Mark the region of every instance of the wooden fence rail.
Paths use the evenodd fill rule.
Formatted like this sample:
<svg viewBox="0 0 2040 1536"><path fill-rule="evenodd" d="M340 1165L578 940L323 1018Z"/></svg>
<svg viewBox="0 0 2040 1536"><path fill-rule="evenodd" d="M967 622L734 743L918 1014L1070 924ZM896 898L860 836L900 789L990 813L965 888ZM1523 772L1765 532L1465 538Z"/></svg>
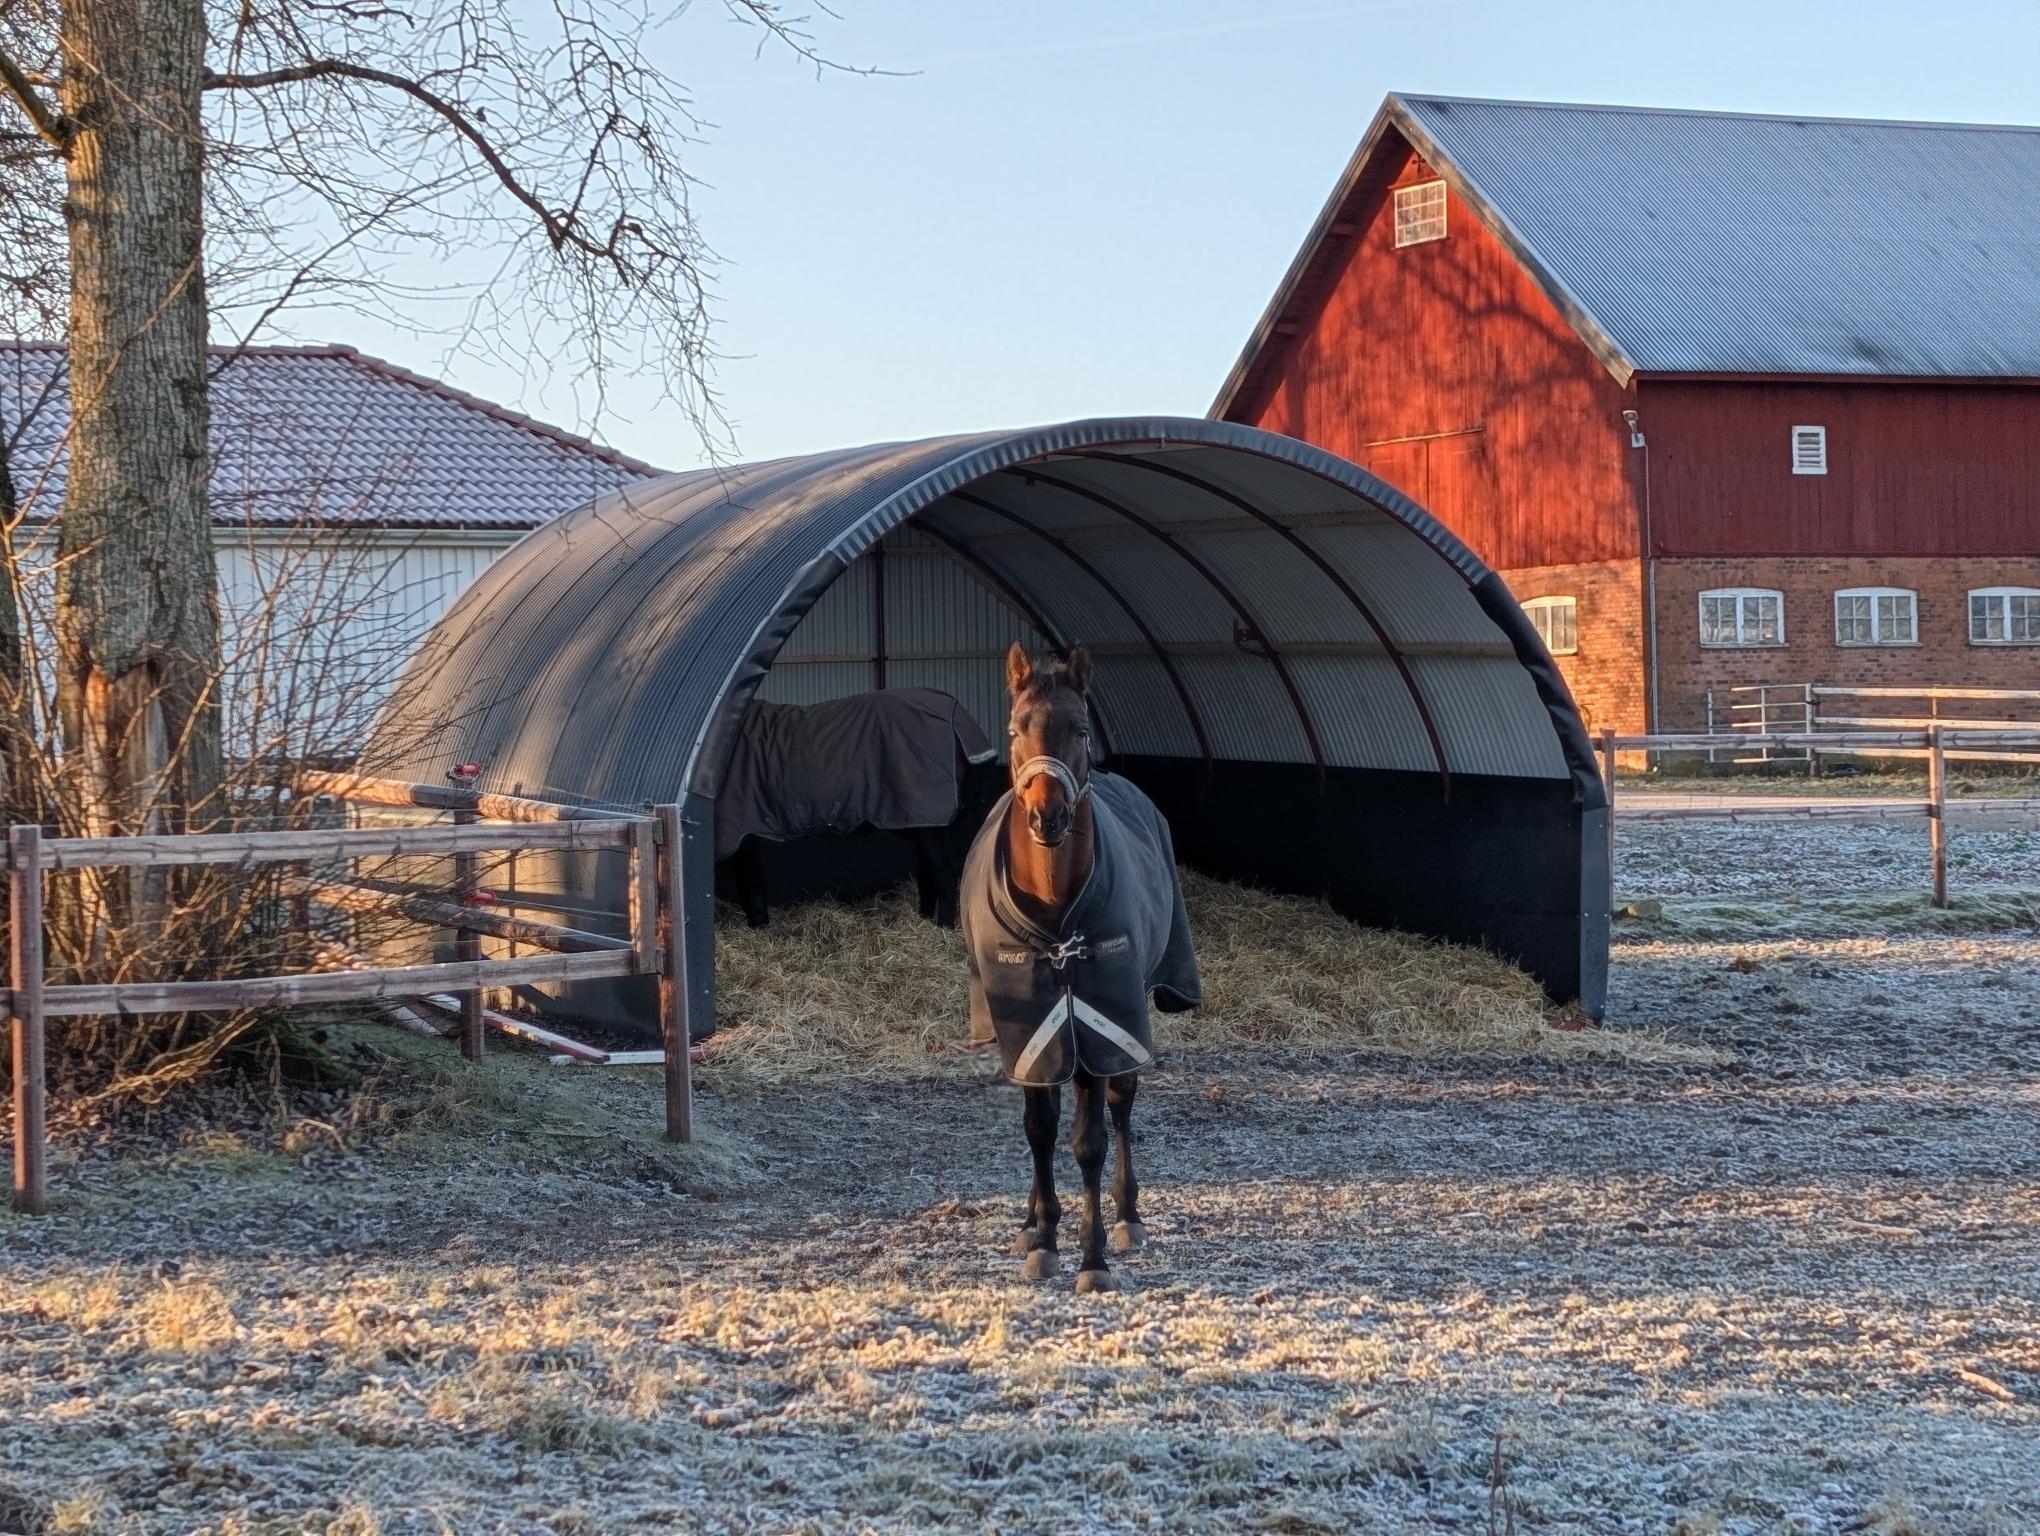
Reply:
<svg viewBox="0 0 2040 1536"><path fill-rule="evenodd" d="M349 774L316 773L299 777L300 794L453 813L458 824L103 838L46 838L37 826L12 827L7 848L11 931L9 994L14 1102L13 1200L17 1210L38 1215L48 1209L46 1020L99 1015L208 1012L340 1002L401 1002L450 994L462 1017L464 1055L481 1056L484 990L518 984L654 975L658 978L666 1080L666 1134L675 1141L692 1140L692 1067L685 1032L685 958L673 937L682 888L679 808L669 806L634 815L480 792L457 780L453 787L407 784ZM51 870L219 865L294 865L279 882L295 913L316 905L342 911L382 911L455 931L456 960L385 968L360 963L296 974L223 979L50 986L45 978L43 876ZM610 849L629 858L627 938L490 911L474 888L478 862L484 855ZM417 891L382 889L351 871L337 875L308 873L361 861L449 855L456 861L455 901ZM491 960L480 953L483 934L542 951Z"/></svg>
<svg viewBox="0 0 2040 1536"><path fill-rule="evenodd" d="M1949 906L1947 871L1947 763L1952 760L1999 761L2033 766L2032 750L2040 747L2040 729L2027 727L2005 730L1976 729L1965 721L1961 728L1934 722L1921 729L1894 730L1672 733L1625 735L1604 728L1598 741L1609 814L1608 864L1611 902L1613 893L1617 752L1626 750L1653 753L1699 752L1729 748L1756 750L1808 750L1885 757L1924 757L1928 766L1928 792L1919 804L1881 808L1878 819L1922 817L1928 819L1932 901L1939 909ZM1741 805L1725 796L1721 806L1667 806L1624 812L1630 818L1669 821L1699 820L1840 819L1863 814L1846 803L1755 808ZM1945 696L1959 696L1962 690L1939 690ZM1856 694L1880 690L1844 690Z"/></svg>

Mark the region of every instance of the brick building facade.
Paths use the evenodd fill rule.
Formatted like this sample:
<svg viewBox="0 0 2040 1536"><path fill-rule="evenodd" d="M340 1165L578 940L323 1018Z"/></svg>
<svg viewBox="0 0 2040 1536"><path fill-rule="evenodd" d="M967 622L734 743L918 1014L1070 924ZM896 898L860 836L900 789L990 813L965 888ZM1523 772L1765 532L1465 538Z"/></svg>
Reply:
<svg viewBox="0 0 2040 1536"><path fill-rule="evenodd" d="M1502 575L1544 629L1590 728L1695 730L1737 685L2040 687L2040 204L1963 192L1966 178L2040 177L2040 131L1389 97L1220 395L1213 413L1302 437L1362 462L1430 509ZM1748 166L1798 164L1806 200L1752 223ZM1960 240L1949 240L1948 208L1960 208Z"/></svg>

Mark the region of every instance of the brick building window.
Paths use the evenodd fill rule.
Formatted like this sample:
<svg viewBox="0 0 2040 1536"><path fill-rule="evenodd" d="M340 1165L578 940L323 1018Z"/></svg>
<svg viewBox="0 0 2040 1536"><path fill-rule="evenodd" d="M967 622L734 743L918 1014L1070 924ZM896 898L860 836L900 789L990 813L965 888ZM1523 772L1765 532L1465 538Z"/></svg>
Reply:
<svg viewBox="0 0 2040 1536"><path fill-rule="evenodd" d="M1911 590L1877 587L1842 590L1835 595L1836 643L1842 646L1897 646L1917 644L1916 595Z"/></svg>
<svg viewBox="0 0 2040 1536"><path fill-rule="evenodd" d="M1571 596L1549 596L1527 600L1521 605L1552 655L1568 655L1577 653L1577 599Z"/></svg>
<svg viewBox="0 0 2040 1536"><path fill-rule="evenodd" d="M2040 644L2040 588L1998 587L1974 590L1969 593L1969 641L1975 645L2020 644Z"/></svg>
<svg viewBox="0 0 2040 1536"><path fill-rule="evenodd" d="M1777 590L1737 588L1704 591L1699 596L1700 642L1703 647L1774 647L1784 645L1783 594Z"/></svg>
<svg viewBox="0 0 2040 1536"><path fill-rule="evenodd" d="M1395 189L1394 195L1394 244L1397 248L1444 239L1447 233L1446 186L1441 179Z"/></svg>

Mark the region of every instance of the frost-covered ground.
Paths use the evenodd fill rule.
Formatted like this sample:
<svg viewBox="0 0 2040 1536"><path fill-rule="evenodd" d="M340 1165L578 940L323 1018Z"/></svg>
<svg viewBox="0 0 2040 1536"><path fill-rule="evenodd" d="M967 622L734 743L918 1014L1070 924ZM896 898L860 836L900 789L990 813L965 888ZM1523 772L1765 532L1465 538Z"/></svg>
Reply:
<svg viewBox="0 0 2040 1536"><path fill-rule="evenodd" d="M649 1137L658 1091L649 1074L558 1071L500 1055L472 1076L431 1044L367 1031L335 1038L444 1069L371 1114L340 1102L278 1153L221 1136L168 1153L85 1154L57 1171L64 1204L44 1223L0 1218L0 1484L60 1528L149 1531L1430 1531L2025 1534L2040 1531L2040 930L2014 897L1939 917L1914 904L1879 910L1825 872L1901 834L1880 825L1838 852L1834 826L1702 828L1623 829L1623 894L1671 897L1663 917L1620 923L1611 1020L1733 1050L1731 1066L1222 1053L1181 1056L1146 1082L1137 1114L1151 1247L1119 1265L1126 1289L1097 1297L1023 1283L1008 1247L1024 1167L1016 1095L982 1077L703 1090L704 1147L668 1152ZM2004 887L2040 888L2027 845L1987 851ZM1894 850L1910 886L1925 864Z"/></svg>

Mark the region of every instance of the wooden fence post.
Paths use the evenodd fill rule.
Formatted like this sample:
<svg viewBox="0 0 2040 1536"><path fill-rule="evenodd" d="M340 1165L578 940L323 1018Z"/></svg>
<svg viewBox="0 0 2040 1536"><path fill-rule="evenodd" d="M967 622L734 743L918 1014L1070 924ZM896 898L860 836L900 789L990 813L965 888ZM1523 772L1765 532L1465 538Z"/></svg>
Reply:
<svg viewBox="0 0 2040 1536"><path fill-rule="evenodd" d="M485 1053L484 1002L482 989L478 986L459 993L460 1009L461 1049L464 1058L472 1062L481 1060ZM472 853L459 853L454 856L454 882L457 890L456 901L463 906L471 905L479 877L479 857ZM455 954L458 961L479 961L482 957L482 939L478 930L462 927L455 932ZM462 763L448 774L457 788L470 789L477 774L469 771L476 765ZM456 825L474 824L479 818L474 809L455 809L452 818Z"/></svg>
<svg viewBox="0 0 2040 1536"><path fill-rule="evenodd" d="M46 1081L43 998L44 974L43 888L40 864L41 831L36 825L12 827L9 844L11 947L11 1018L14 1118L13 1204L23 1214L42 1215L47 1210Z"/></svg>
<svg viewBox="0 0 2040 1536"><path fill-rule="evenodd" d="M1805 686L1805 730L1810 737L1818 733L1818 697L1813 684L1809 683ZM1825 772L1820 751L1809 743L1808 752L1809 778L1821 778Z"/></svg>
<svg viewBox="0 0 2040 1536"><path fill-rule="evenodd" d="M693 1120L688 976L685 948L685 897L682 818L680 806L660 805L655 812L661 836L658 934L665 953L659 984L660 1015L663 1041L667 1139L676 1142L693 1141Z"/></svg>
<svg viewBox="0 0 2040 1536"><path fill-rule="evenodd" d="M1932 870L1932 902L1935 908L1949 907L1946 854L1946 808L1947 800L1946 769L1942 725L1937 721L1928 728L1929 801L1928 808Z"/></svg>
<svg viewBox="0 0 2040 1536"><path fill-rule="evenodd" d="M659 823L650 816L632 827L628 874L629 890L628 908L630 939L639 971L644 974L659 974L656 958L659 942L659 923L662 907L657 838Z"/></svg>

